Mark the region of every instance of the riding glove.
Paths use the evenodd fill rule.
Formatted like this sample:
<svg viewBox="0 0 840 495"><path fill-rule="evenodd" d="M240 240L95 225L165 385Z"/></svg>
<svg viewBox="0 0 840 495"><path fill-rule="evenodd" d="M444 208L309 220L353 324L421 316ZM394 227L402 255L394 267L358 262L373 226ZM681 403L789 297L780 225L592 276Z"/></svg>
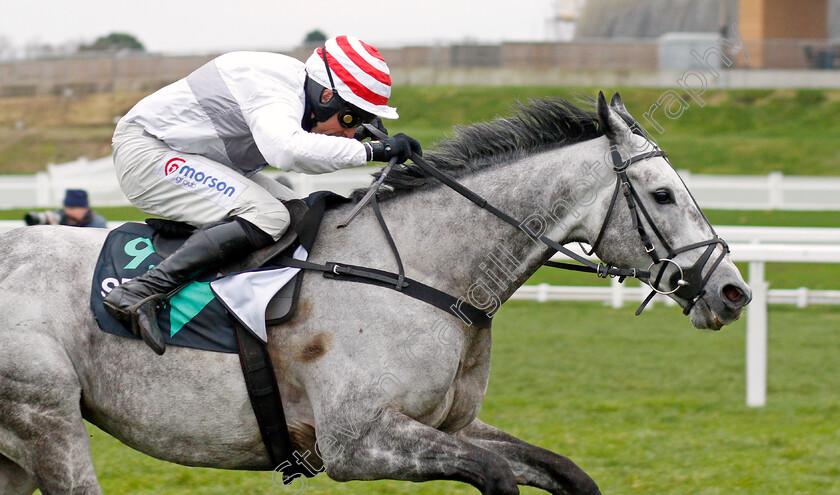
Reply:
<svg viewBox="0 0 840 495"><path fill-rule="evenodd" d="M368 161L374 161L387 162L392 158L397 157L397 163L402 163L409 159L413 152L422 157L422 149L420 143L416 140L402 133L397 134L397 135L380 140L363 143L367 151L367 157Z"/></svg>

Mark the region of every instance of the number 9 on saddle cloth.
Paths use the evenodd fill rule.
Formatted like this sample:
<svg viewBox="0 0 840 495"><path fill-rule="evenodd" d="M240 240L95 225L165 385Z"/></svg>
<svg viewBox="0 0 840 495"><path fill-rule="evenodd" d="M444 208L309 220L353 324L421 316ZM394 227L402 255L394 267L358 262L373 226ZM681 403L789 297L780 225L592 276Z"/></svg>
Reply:
<svg viewBox="0 0 840 495"><path fill-rule="evenodd" d="M158 322L166 344L227 353L238 353L238 347L234 329L234 318L262 341L266 342L266 324L280 324L293 316L297 304L302 276L297 268L286 268L275 263L282 256L304 260L312 247L324 212L349 200L328 192L316 192L303 201L295 200L286 203L292 218L291 227L277 243L254 253L240 261L204 274L178 290L167 302L158 315ZM100 329L108 333L129 338L136 338L126 326L108 314L103 305L104 297L120 283L144 273L174 251L193 232L190 226L167 220L151 219L144 223L127 223L110 232L101 251L93 276L90 305Z"/></svg>

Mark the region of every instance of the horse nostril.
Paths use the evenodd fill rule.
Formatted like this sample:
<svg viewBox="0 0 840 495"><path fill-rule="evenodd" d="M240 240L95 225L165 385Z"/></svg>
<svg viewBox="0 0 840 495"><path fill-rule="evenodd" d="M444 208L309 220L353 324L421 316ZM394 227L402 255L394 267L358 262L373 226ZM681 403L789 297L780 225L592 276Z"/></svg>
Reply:
<svg viewBox="0 0 840 495"><path fill-rule="evenodd" d="M723 295L731 302L736 303L744 297L744 293L737 287L733 285L726 285L722 290Z"/></svg>

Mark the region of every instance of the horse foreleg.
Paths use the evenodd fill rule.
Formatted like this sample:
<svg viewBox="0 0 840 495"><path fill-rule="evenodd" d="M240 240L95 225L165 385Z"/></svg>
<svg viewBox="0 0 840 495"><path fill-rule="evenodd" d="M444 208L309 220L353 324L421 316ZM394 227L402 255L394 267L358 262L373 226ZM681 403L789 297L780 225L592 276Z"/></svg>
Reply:
<svg viewBox="0 0 840 495"><path fill-rule="evenodd" d="M519 484L537 487L556 495L596 495L601 493L594 481L590 477L568 458L525 442L511 435L475 419L471 424L455 434L458 438L503 457L511 467Z"/></svg>
<svg viewBox="0 0 840 495"><path fill-rule="evenodd" d="M476 487L485 495L514 495L519 493L514 475L503 458L498 455L460 440L450 435L417 422L401 413L386 409L375 421L359 425L336 425L319 428L317 446L318 452L330 477L337 481L389 479L419 482L437 480L453 480L468 483Z"/></svg>

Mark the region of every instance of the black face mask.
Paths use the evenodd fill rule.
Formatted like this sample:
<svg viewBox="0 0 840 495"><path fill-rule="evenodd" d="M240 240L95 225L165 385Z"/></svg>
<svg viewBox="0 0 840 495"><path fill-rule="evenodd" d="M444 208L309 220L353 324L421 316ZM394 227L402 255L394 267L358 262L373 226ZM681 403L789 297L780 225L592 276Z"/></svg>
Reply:
<svg viewBox="0 0 840 495"><path fill-rule="evenodd" d="M305 120L308 125L304 127L310 130L318 122L324 122L337 113L345 108L345 102L334 91L332 99L325 103L321 101L321 95L326 88L307 76L305 84L305 89L307 105Z"/></svg>

